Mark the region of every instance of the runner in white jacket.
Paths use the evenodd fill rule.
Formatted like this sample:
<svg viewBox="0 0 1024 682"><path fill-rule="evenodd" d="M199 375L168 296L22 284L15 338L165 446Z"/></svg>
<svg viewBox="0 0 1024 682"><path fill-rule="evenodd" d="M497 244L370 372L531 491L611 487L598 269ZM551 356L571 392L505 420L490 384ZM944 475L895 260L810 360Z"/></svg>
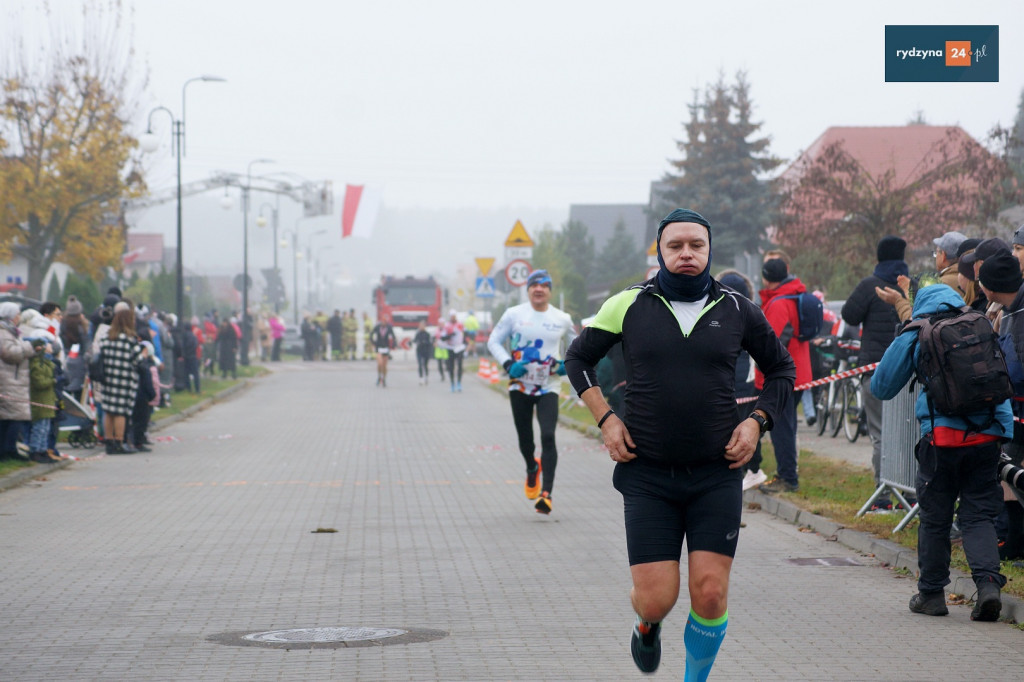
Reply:
<svg viewBox="0 0 1024 682"><path fill-rule="evenodd" d="M524 489L527 499L536 499L535 509L540 513L549 514L552 508L551 495L557 461L555 431L557 423L561 377L565 372L563 360L564 351L576 336L576 331L569 314L550 305L552 281L546 270L537 270L530 274L527 281L528 302L506 310L489 336L488 350L509 374L510 402L521 453L525 461L527 472ZM532 423L535 408L541 432L541 458L535 459L535 443Z"/></svg>

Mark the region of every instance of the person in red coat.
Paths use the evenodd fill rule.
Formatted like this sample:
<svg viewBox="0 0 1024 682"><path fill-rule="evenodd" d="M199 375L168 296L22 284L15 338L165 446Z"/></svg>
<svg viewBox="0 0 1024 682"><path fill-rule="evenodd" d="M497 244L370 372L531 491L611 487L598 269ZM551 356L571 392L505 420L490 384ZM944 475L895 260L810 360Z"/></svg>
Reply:
<svg viewBox="0 0 1024 682"><path fill-rule="evenodd" d="M762 276L765 288L760 291L763 312L770 325L795 362L797 386L811 382L812 376L809 342L798 340L799 320L797 299L785 297L806 292L806 288L799 278L789 274L787 262L780 258L771 258L763 263ZM795 392L786 403L780 416L770 433L777 464L777 473L771 481L759 487L765 493L792 492L799 490L796 435L797 425L796 406L800 399L801 392ZM760 389L764 380L759 370L755 376L755 387Z"/></svg>

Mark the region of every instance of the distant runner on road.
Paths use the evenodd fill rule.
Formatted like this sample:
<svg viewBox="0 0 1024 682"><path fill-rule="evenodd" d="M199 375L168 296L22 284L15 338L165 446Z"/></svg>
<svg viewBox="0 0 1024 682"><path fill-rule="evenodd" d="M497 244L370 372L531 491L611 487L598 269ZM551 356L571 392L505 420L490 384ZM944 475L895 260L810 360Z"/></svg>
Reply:
<svg viewBox="0 0 1024 682"><path fill-rule="evenodd" d="M396 337L394 331L386 317L382 317L373 328L370 334L370 341L376 352L378 374L377 385L386 388L387 365L391 350L396 346Z"/></svg>

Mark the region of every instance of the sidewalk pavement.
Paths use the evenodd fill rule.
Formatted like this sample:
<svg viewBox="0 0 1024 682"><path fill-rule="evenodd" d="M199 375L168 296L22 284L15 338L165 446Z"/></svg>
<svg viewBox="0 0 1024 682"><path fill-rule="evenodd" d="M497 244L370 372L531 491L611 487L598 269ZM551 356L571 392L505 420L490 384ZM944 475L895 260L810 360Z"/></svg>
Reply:
<svg viewBox="0 0 1024 682"><path fill-rule="evenodd" d="M632 615L620 498L610 484L612 464L596 439L563 427L558 432L560 458L551 517L537 515L522 494L522 467L506 399L469 375L460 394L436 383L418 386L413 363L393 362L387 390L376 388L370 363L294 363L271 366L274 372L222 404L161 430L153 454L88 459L0 495L0 603L4 604L4 637L0 639L0 676L5 680L608 680L641 679L627 652ZM967 606L953 606L947 618L920 617L906 610L915 582L871 551L848 548L846 532L809 532L805 515L788 522L780 500L763 499L761 509L748 508L731 584L730 629L710 679L805 680L1016 680L1024 663L1024 633L1004 623L973 623ZM686 664L681 635L688 608L684 597L665 623L662 675L681 677ZM345 643L298 643L295 633L259 635L298 628L317 629L305 639L344 633ZM354 639L360 629L391 628L408 632L393 639L376 630L372 647ZM273 640L263 647L243 635Z"/></svg>

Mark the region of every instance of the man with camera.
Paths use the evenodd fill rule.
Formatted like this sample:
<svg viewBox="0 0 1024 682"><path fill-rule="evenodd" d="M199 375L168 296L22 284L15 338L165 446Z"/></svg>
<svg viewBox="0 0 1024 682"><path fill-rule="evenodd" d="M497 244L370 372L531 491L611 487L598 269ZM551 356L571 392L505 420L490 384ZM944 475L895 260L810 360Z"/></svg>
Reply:
<svg viewBox="0 0 1024 682"><path fill-rule="evenodd" d="M1019 261L1006 251L984 260L981 269L980 284L989 301L1003 305L999 342L1007 363L1009 377L1016 396L1024 396L1024 308L1024 280L1019 273ZM1005 513L1006 527L1001 531L1000 559L1016 559L1024 557L1024 508L1021 501L1024 497L1024 492L1014 488L1003 474L1003 504ZM1024 425L1015 420L1012 440L1004 447L1005 463L1019 466L1024 458ZM1013 400L1011 404L1016 418L1024 417L1024 403Z"/></svg>

